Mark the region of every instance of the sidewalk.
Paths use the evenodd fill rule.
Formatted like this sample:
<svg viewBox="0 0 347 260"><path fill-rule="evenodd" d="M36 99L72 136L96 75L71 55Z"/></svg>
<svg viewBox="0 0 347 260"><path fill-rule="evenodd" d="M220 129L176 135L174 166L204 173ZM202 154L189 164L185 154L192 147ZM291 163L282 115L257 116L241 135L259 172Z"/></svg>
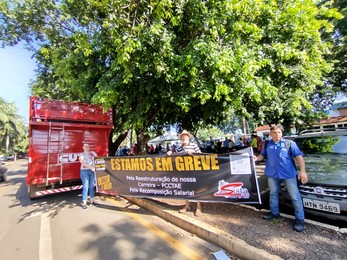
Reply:
<svg viewBox="0 0 347 260"><path fill-rule="evenodd" d="M252 206L233 203L224 203L202 202L202 215L198 217L194 217L194 211L197 203L191 202L191 210L184 213L177 213L183 206L185 202L180 200L154 199L143 199L126 197L126 199L135 204L152 212L158 216L191 233L222 248L233 257L243 259L291 259L300 260L315 259L319 260L332 259L346 259L347 251L346 245L347 239L347 228L341 228L334 226L320 223L307 219L304 232L295 232L293 229L294 216L281 213L281 218L271 221L267 221L263 220L264 210L259 211Z"/></svg>
<svg viewBox="0 0 347 260"><path fill-rule="evenodd" d="M231 254L243 259L272 260L283 259L278 256L269 253L261 249L259 249L248 244L244 241L223 230L217 228L202 221L198 218L194 218L187 215L178 213L178 209L182 207L184 203L183 201L169 200L157 200L141 199L130 197L126 197L126 199L137 205L150 211L169 222L203 239L219 246Z"/></svg>
<svg viewBox="0 0 347 260"><path fill-rule="evenodd" d="M231 254L243 259L271 260L282 259L281 257L269 253L264 250L255 247L248 244L244 241L232 235L228 232L215 227L203 221L203 218L191 217L186 214L181 214L177 212L184 205L184 201L176 200L152 199L154 200L146 199L142 199L131 197L126 197L126 199L150 211L169 222L203 239L219 246ZM264 173L264 165L257 165L257 172L261 177ZM209 207L212 203L207 203L206 207Z"/></svg>

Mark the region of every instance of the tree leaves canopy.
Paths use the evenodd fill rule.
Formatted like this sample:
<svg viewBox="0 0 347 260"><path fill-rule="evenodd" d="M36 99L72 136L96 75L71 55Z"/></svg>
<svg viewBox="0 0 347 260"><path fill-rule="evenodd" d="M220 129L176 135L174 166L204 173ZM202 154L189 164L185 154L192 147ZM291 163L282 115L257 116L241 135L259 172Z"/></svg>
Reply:
<svg viewBox="0 0 347 260"><path fill-rule="evenodd" d="M331 42L322 40L322 33L329 34L334 30L331 20L340 18L340 13L326 5L316 6L315 1L209 0L154 0L150 1L106 0L65 0L59 1L45 0L5 1L1 0L0 29L1 43L12 45L23 40L36 49L36 56L39 63L37 79L31 89L36 95L102 104L115 109L115 126L118 131L131 128L143 131L151 125L160 126L176 123L180 126L192 130L203 124L216 124L225 118L230 107L239 115L252 117L260 123L283 122L289 124L297 122L311 109L309 97L323 82L323 75L332 71L332 62L328 62L323 58L332 49Z"/></svg>
<svg viewBox="0 0 347 260"><path fill-rule="evenodd" d="M333 44L333 48L331 53L329 53L328 58L334 61L334 70L327 76L326 81L326 85L330 85L334 86L335 91L339 91L343 93L347 93L347 30L347 0L333 0L333 6L343 15L343 19L334 20L333 22L335 26L334 35L323 35L325 40L331 40Z"/></svg>

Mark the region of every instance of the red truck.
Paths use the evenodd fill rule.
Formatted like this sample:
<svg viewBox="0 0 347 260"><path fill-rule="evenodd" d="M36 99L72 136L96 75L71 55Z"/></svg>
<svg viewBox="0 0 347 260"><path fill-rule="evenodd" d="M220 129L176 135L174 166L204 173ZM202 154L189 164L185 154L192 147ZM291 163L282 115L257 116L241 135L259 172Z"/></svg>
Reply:
<svg viewBox="0 0 347 260"><path fill-rule="evenodd" d="M112 113L111 109L104 111L102 107L95 105L34 97L30 97L29 120L29 138L28 161L28 169L26 181L31 199L45 195L81 189L79 153L83 152L82 148L83 142L90 143L90 152L94 152L99 156L108 156L108 143L109 135L113 126Z"/></svg>

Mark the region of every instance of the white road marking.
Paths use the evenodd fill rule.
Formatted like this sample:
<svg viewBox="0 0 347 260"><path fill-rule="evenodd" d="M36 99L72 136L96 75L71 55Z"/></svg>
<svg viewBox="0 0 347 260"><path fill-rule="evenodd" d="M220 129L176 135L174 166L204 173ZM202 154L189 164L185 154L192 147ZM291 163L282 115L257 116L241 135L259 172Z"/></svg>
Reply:
<svg viewBox="0 0 347 260"><path fill-rule="evenodd" d="M67 201L62 201L55 205L51 208L50 209L48 204L43 205L43 211L41 215L40 237L39 248L39 260L53 260L52 243L51 229L50 220L50 211L54 210L64 204Z"/></svg>
<svg viewBox="0 0 347 260"><path fill-rule="evenodd" d="M51 234L51 230L49 214L47 212L42 214L41 215L41 222L40 233L39 252L39 260L53 260L52 243Z"/></svg>

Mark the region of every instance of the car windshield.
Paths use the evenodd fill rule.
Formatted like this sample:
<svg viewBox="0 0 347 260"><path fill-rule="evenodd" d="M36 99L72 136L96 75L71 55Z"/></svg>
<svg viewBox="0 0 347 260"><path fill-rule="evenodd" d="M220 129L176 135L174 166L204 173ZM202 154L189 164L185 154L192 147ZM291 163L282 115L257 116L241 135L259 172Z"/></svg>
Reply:
<svg viewBox="0 0 347 260"><path fill-rule="evenodd" d="M320 183L328 185L346 185L347 181L347 136L322 136L318 137L297 138L295 141L303 152L306 165L306 170L309 176L310 182L316 183Z"/></svg>

